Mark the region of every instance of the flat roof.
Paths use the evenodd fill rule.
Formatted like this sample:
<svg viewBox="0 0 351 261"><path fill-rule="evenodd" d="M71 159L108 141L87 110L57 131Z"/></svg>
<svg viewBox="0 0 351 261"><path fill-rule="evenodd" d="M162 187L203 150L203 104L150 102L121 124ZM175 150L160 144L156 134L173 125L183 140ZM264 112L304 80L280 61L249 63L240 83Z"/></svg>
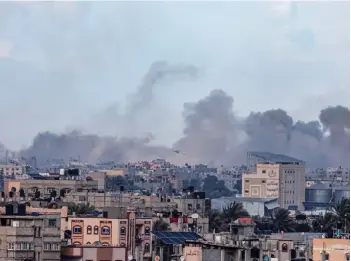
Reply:
<svg viewBox="0 0 351 261"><path fill-rule="evenodd" d="M257 152L251 151L253 152L248 152L248 155L258 157L269 162L280 163L303 164L304 164L304 161L282 154L278 154L267 152Z"/></svg>

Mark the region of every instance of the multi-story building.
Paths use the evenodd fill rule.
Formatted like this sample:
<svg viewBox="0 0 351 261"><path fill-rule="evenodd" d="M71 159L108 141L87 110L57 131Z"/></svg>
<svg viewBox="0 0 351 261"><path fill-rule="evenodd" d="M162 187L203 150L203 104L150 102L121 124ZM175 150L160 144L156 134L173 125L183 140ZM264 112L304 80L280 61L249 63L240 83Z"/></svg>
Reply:
<svg viewBox="0 0 351 261"><path fill-rule="evenodd" d="M5 178L18 177L22 176L25 171L24 170L23 166L19 164L13 163L9 163L7 164L0 164L0 172L3 172L3 174Z"/></svg>
<svg viewBox="0 0 351 261"><path fill-rule="evenodd" d="M152 238L151 234L152 226L152 218L140 218L135 215L135 209L129 208L126 216L120 218L77 216L69 216L66 223L65 221L61 227L64 231L71 230L71 240L73 245L95 245L127 247L129 255L135 256L138 253L142 253L142 256L147 260L151 258L151 254Z"/></svg>
<svg viewBox="0 0 351 261"><path fill-rule="evenodd" d="M61 216L58 211L49 213L43 215L38 212L32 212L29 216L26 212L25 206L14 203L13 205L8 205L5 212L0 219L0 261L15 260L35 260L46 261L60 260L60 252L61 232L60 228Z"/></svg>
<svg viewBox="0 0 351 261"><path fill-rule="evenodd" d="M46 197L50 196L52 191L56 191L57 195L60 195L62 190L64 193L75 192L80 192L98 191L98 180L91 180L81 179L79 180L46 178L48 179L37 179L15 180L4 180L4 189L5 197L8 197L10 190L16 194L13 196L19 196L20 189L23 189L25 197L29 198L33 197L36 191L39 191L41 196Z"/></svg>
<svg viewBox="0 0 351 261"><path fill-rule="evenodd" d="M243 189L243 197L269 198L278 198L280 207L288 209L303 209L303 203L305 200L305 169L304 165L296 164L272 164L269 163L265 164L256 164L256 173L248 173L243 175L242 185Z"/></svg>

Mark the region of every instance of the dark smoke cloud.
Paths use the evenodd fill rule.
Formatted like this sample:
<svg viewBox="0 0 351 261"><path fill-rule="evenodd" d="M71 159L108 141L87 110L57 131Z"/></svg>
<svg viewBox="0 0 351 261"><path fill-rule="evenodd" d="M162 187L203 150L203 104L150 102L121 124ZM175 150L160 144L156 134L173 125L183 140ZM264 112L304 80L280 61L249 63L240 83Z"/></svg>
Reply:
<svg viewBox="0 0 351 261"><path fill-rule="evenodd" d="M171 147L152 145L153 135L149 134L145 137L135 137L135 129L145 125L144 113L151 106L155 99L154 93L157 86L161 87L180 80L191 80L196 78L198 71L196 67L189 65L170 65L165 62L153 63L127 108L124 115L109 113L105 120L112 121L121 121L124 129L123 136L117 137L90 135L75 131L63 134L56 134L48 132L40 133L35 137L31 146L19 153L26 158L36 155L38 164L54 159L62 159L66 161L71 157L79 157L83 161L95 162L99 160L121 162L162 158L179 163L198 163L231 165L235 163L244 163L247 150L266 151L286 154L307 161L308 165L316 167L337 166L349 166L349 146L350 138L349 134L350 116L349 109L341 106L329 107L322 110L318 120L308 122L296 121L285 111L281 109L274 109L263 112L253 112L244 119L236 117L234 110L234 99L221 90L214 90L206 97L194 103L184 103L183 114L185 127L181 138ZM178 155L173 150L180 150Z"/></svg>

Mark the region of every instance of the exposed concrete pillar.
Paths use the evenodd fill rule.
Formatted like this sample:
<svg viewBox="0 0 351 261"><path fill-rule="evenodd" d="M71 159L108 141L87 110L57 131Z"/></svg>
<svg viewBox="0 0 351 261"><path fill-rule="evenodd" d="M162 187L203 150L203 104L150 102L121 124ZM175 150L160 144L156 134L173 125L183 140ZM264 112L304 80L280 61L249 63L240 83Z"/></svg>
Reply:
<svg viewBox="0 0 351 261"><path fill-rule="evenodd" d="M220 255L221 257L220 261L225 261L225 249L221 249Z"/></svg>

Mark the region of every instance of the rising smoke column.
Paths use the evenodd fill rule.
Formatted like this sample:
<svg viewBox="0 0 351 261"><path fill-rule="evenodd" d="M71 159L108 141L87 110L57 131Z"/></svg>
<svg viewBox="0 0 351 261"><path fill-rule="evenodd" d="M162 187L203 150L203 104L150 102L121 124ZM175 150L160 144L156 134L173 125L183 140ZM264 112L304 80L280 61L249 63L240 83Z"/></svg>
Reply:
<svg viewBox="0 0 351 261"><path fill-rule="evenodd" d="M163 61L159 61L152 64L146 74L128 106L125 115L118 114L115 107L111 106L97 119L100 128L108 127L117 125L120 129L115 129L116 133L112 136L102 136L85 134L78 131L73 131L63 134L57 134L49 132L40 133L34 138L33 143L30 147L20 152L21 156L28 157L36 156L39 165L44 163L53 159L62 159L67 162L71 157L90 162L95 162L99 160L108 161L124 162L132 160L146 160L173 155L171 149L161 146L151 146L149 144L153 137L152 133L149 133L148 124L154 124L147 119L147 113L154 100L154 93L156 86L161 85L171 84L178 81L185 81L195 79L197 75L197 68L191 65L178 64L174 65ZM140 138L140 130L144 130ZM117 137L119 133L123 136Z"/></svg>
<svg viewBox="0 0 351 261"><path fill-rule="evenodd" d="M281 109L274 109L263 112L253 112L247 117L243 119L236 119L233 110L233 98L229 96L224 91L216 90L194 104L184 106L184 117L185 125L184 136L173 147L180 150L195 163L213 163L229 165L245 162L246 152L252 150L286 154L307 161L307 165L312 167L349 166L349 144L350 140L349 131L349 109L341 106L331 107L322 110L318 121L305 122L301 121L296 121L285 111Z"/></svg>

